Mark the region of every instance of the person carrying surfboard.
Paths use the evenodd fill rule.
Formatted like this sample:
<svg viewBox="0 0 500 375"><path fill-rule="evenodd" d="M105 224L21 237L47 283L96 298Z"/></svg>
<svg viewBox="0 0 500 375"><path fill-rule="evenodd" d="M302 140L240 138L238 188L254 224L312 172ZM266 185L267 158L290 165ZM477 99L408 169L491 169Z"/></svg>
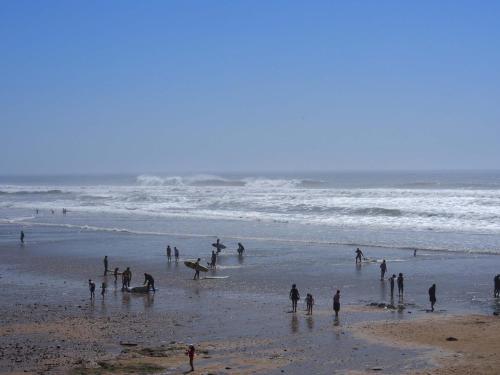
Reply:
<svg viewBox="0 0 500 375"><path fill-rule="evenodd" d="M358 248L355 250L356 256L355 261L357 265L359 259L359 263L363 262L362 261L362 258L366 258L365 257L362 251Z"/></svg>
<svg viewBox="0 0 500 375"><path fill-rule="evenodd" d="M219 238L217 238L216 242L211 245L216 248L218 254L219 253L222 252L220 251L226 248L226 246L225 245L221 243Z"/></svg>
<svg viewBox="0 0 500 375"><path fill-rule="evenodd" d="M199 279L200 275L200 272L198 267L201 260L199 257L195 263L195 274L193 280Z"/></svg>

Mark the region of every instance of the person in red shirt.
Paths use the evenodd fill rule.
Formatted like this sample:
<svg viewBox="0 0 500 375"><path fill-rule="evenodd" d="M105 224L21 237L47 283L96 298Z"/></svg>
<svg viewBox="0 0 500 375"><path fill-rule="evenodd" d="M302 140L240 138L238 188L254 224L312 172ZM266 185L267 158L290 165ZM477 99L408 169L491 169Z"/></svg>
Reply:
<svg viewBox="0 0 500 375"><path fill-rule="evenodd" d="M189 345L188 349L185 354L189 356L189 362L191 367L191 371L194 371L194 368L193 361L195 353L195 348L193 344Z"/></svg>

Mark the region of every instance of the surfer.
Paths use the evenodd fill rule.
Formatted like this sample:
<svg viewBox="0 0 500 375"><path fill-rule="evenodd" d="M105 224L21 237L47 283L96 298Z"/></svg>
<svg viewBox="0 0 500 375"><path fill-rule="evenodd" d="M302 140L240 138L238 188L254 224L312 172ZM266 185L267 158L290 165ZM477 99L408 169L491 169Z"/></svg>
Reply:
<svg viewBox="0 0 500 375"><path fill-rule="evenodd" d="M398 295L400 298L403 297L404 287L404 278L402 273L399 273L399 275L397 279L398 291Z"/></svg>
<svg viewBox="0 0 500 375"><path fill-rule="evenodd" d="M193 344L189 345L188 349L185 353L189 358L189 363L191 368L191 372L195 371L194 370L194 367L193 363L195 352L195 348Z"/></svg>
<svg viewBox="0 0 500 375"><path fill-rule="evenodd" d="M127 267L125 271L122 274L122 290L124 290L130 287L130 283L132 278L132 274L130 268L131 267Z"/></svg>
<svg viewBox="0 0 500 375"><path fill-rule="evenodd" d="M495 276L494 281L494 297L496 298L500 297L500 274L499 274Z"/></svg>
<svg viewBox="0 0 500 375"><path fill-rule="evenodd" d="M296 288L296 284L293 284L289 294L289 296L292 301L292 311L295 312L297 311L297 303L300 298L300 295L298 289Z"/></svg>
<svg viewBox="0 0 500 375"><path fill-rule="evenodd" d="M338 315L340 308L340 290L337 290L336 293L333 298L333 309L335 313L335 318L338 319Z"/></svg>
<svg viewBox="0 0 500 375"><path fill-rule="evenodd" d="M313 294L308 293L306 296L307 313L308 315L312 315L312 311L314 303L314 299L312 295Z"/></svg>
<svg viewBox="0 0 500 375"><path fill-rule="evenodd" d="M105 256L103 261L104 265L104 275L105 277L108 271L108 258L109 257Z"/></svg>
<svg viewBox="0 0 500 375"><path fill-rule="evenodd" d="M95 298L95 284L90 278L88 281L90 294L90 298L91 300Z"/></svg>
<svg viewBox="0 0 500 375"><path fill-rule="evenodd" d="M387 270L387 266L385 258L380 265L381 275L381 281L385 280L384 279L385 274Z"/></svg>
<svg viewBox="0 0 500 375"><path fill-rule="evenodd" d="M243 255L244 250L245 250L242 244L239 241L238 246L238 247L237 251L240 256Z"/></svg>
<svg viewBox="0 0 500 375"><path fill-rule="evenodd" d="M428 291L430 303L431 303L431 310L433 313L434 309L434 305L436 302L436 286L434 283L429 289Z"/></svg>
<svg viewBox="0 0 500 375"><path fill-rule="evenodd" d="M21 230L20 235L20 241L23 245L24 243L24 239L25 235L23 230Z"/></svg>
<svg viewBox="0 0 500 375"><path fill-rule="evenodd" d="M167 259L168 262L171 262L171 250L170 245L167 245L166 251Z"/></svg>
<svg viewBox="0 0 500 375"><path fill-rule="evenodd" d="M359 261L360 264L362 260L362 258L364 258L365 257L362 251L358 248L355 250L356 256L355 261L357 265L358 261Z"/></svg>
<svg viewBox="0 0 500 375"><path fill-rule="evenodd" d="M150 288L155 292L154 281L154 279L150 274L144 273L145 280L144 281L144 285L148 286L147 287L147 291L149 292Z"/></svg>
<svg viewBox="0 0 500 375"><path fill-rule="evenodd" d="M117 282L117 278L119 269L117 266L114 270L113 276L114 274L114 281L116 285Z"/></svg>
<svg viewBox="0 0 500 375"><path fill-rule="evenodd" d="M106 291L106 284L104 281L101 286L101 295L104 300L104 296Z"/></svg>
<svg viewBox="0 0 500 375"><path fill-rule="evenodd" d="M389 278L390 282L391 298L392 300L394 296L394 290L396 275L394 274L393 273L392 277Z"/></svg>
<svg viewBox="0 0 500 375"><path fill-rule="evenodd" d="M201 260L199 257L195 263L195 272L193 280L199 279L200 275L200 272L198 267Z"/></svg>
<svg viewBox="0 0 500 375"><path fill-rule="evenodd" d="M213 246L217 249L217 253L220 253L222 249L226 248L224 247L226 246L221 243L219 238L217 238L216 243L212 244L212 246Z"/></svg>
<svg viewBox="0 0 500 375"><path fill-rule="evenodd" d="M174 250L175 262L177 263L179 260L179 250L175 247L174 246Z"/></svg>
<svg viewBox="0 0 500 375"><path fill-rule="evenodd" d="M217 256L215 252L216 251L212 251L211 257L211 261L210 266L212 268L216 268Z"/></svg>

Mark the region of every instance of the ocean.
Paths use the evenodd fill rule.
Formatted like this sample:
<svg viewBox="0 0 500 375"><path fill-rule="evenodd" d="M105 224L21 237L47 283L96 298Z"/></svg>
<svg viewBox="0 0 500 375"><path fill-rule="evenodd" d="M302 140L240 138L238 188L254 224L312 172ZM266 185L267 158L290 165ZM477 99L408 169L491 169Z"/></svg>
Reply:
<svg viewBox="0 0 500 375"><path fill-rule="evenodd" d="M398 249L482 253L500 253L500 171L459 171L455 172L358 172L312 173L199 174L181 175L156 174L81 176L0 176L0 223L28 226L58 226L88 231L126 232L131 234L229 238L242 241L259 240L287 243L310 243L384 247ZM60 214L63 207L69 211L67 215ZM5 235L0 241L8 241Z"/></svg>

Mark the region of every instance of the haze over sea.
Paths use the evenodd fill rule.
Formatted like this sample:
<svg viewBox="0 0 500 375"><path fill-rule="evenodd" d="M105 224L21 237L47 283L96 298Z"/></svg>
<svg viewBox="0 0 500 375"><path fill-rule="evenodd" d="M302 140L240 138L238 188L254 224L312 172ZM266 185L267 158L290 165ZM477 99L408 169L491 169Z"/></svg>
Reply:
<svg viewBox="0 0 500 375"><path fill-rule="evenodd" d="M174 175L163 174L60 176L0 176L0 218L2 222L27 226L54 226L69 227L89 231L122 231L130 233L160 235L218 236L222 238L292 242L344 244L356 246L379 246L392 248L458 251L486 253L500 253L500 171L456 171L452 172L340 172L324 173L204 174ZM60 215L62 207L70 210L67 216Z"/></svg>

